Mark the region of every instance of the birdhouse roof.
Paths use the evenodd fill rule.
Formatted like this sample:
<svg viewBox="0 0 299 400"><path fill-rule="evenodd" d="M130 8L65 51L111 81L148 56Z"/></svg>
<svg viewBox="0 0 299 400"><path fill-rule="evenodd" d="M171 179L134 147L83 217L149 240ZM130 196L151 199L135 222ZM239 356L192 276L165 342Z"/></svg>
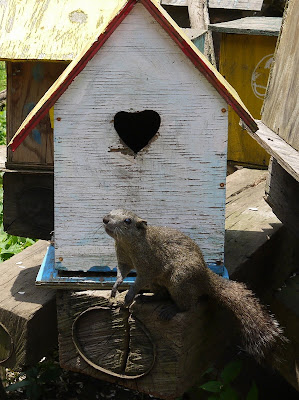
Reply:
<svg viewBox="0 0 299 400"><path fill-rule="evenodd" d="M96 40L97 36L107 24L113 14L124 4L127 0L69 0L65 1L55 0L25 0L21 1L8 0L0 2L0 60L26 60L71 61L82 51L88 42Z"/></svg>
<svg viewBox="0 0 299 400"><path fill-rule="evenodd" d="M237 93L214 67L209 62L188 38L156 0L126 0L116 11L111 17L95 41L90 42L86 47L68 66L57 80L50 88L28 115L10 142L9 145L13 151L20 145L33 128L37 125L68 87L79 73L84 69L87 64L99 50L110 36L126 17L137 3L141 3L169 35L195 66L215 88L228 104L233 108L248 127L253 131L258 130L257 125L253 118L242 102Z"/></svg>

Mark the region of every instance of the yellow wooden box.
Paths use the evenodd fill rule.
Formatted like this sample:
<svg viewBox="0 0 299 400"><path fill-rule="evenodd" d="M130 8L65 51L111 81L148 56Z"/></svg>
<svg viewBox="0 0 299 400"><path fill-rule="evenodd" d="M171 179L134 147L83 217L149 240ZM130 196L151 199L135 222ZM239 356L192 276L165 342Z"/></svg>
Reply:
<svg viewBox="0 0 299 400"><path fill-rule="evenodd" d="M266 91L267 83L272 62L277 39L280 29L282 19L278 17L248 17L232 21L214 24L209 25L209 29L215 32L221 32L220 60L219 65L220 72L226 79L236 90L251 113L257 119L261 119L261 110ZM228 160L240 165L256 166L267 167L269 160L269 155L246 132L239 124L240 119L233 110L229 107L228 128Z"/></svg>

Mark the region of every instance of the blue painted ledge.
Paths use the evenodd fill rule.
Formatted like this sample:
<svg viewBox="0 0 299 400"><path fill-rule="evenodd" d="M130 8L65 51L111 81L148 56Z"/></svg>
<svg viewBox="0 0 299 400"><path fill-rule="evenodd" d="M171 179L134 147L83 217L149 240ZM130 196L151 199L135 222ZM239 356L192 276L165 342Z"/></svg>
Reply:
<svg viewBox="0 0 299 400"><path fill-rule="evenodd" d="M40 269L36 279L36 285L52 286L54 287L82 289L82 288L91 289L111 289L116 279L116 267L112 270L108 267L101 267L100 271L98 266L93 268L88 272L82 273L70 272L66 273L55 268L55 248L51 244L48 248ZM223 265L209 264L208 266L212 271L225 278L229 279L228 271ZM124 290L128 288L136 279L136 273L132 272L131 276L126 277L123 282L121 288ZM95 276L95 272L103 274ZM92 274L88 275L90 271Z"/></svg>

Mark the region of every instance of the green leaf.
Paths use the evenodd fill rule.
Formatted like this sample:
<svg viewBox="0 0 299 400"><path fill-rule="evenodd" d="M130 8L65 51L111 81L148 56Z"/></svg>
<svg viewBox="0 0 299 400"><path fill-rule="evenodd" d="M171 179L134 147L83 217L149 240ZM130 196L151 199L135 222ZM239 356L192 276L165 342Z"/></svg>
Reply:
<svg viewBox="0 0 299 400"><path fill-rule="evenodd" d="M251 387L246 397L246 400L258 400L258 389L255 383L256 382L253 382Z"/></svg>
<svg viewBox="0 0 299 400"><path fill-rule="evenodd" d="M31 400L40 400L42 397L43 392L43 388L38 384L35 382L34 382L31 384L33 385L27 386L26 390L26 394L29 398Z"/></svg>
<svg viewBox="0 0 299 400"><path fill-rule="evenodd" d="M222 382L216 381L209 381L199 387L202 389L209 392L218 393L220 392L223 386Z"/></svg>
<svg viewBox="0 0 299 400"><path fill-rule="evenodd" d="M203 376L207 374L209 374L215 371L215 368L213 367L208 368L207 370L203 372L201 376Z"/></svg>
<svg viewBox="0 0 299 400"><path fill-rule="evenodd" d="M44 383L57 380L61 374L61 370L58 366L54 365L55 366L48 366L40 375L39 380Z"/></svg>
<svg viewBox="0 0 299 400"><path fill-rule="evenodd" d="M228 383L232 382L239 374L241 370L242 366L242 362L238 360L239 361L234 361L226 365L224 369L222 370L221 375L220 375L223 382L227 384Z"/></svg>
<svg viewBox="0 0 299 400"><path fill-rule="evenodd" d="M239 400L239 396L237 392L229 385L228 384L220 394L220 400Z"/></svg>
<svg viewBox="0 0 299 400"><path fill-rule="evenodd" d="M23 380L18 382L17 382L6 387L5 390L10 392L11 391L15 391L19 389L30 385L32 383L28 380Z"/></svg>

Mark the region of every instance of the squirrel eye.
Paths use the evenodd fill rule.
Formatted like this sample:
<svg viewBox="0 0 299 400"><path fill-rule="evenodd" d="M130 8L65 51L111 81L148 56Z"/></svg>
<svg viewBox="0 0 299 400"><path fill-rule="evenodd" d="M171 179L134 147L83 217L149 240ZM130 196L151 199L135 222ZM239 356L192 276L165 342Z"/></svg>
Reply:
<svg viewBox="0 0 299 400"><path fill-rule="evenodd" d="M132 220L129 218L127 218L123 221L127 224L131 224Z"/></svg>

